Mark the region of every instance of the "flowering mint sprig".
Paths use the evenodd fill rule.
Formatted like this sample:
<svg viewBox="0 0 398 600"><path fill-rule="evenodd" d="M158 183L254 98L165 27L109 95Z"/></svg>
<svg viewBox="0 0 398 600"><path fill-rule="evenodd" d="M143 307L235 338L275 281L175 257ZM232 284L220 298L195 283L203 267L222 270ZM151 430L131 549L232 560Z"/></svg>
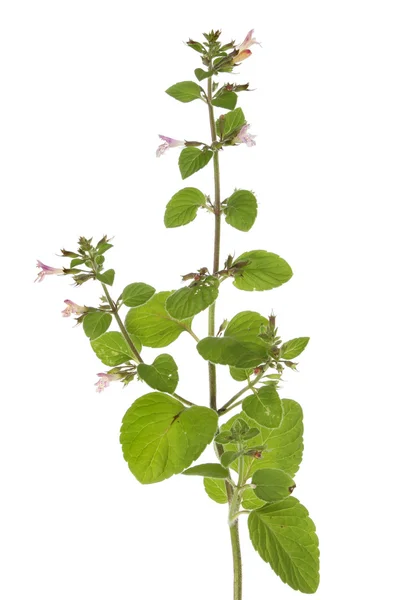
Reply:
<svg viewBox="0 0 398 600"><path fill-rule="evenodd" d="M199 54L202 66L194 70L196 81L184 80L166 89L167 94L183 104L198 100L206 107L209 121L209 137L203 141L176 140L162 135L156 156L161 156L170 148L180 149L178 164L183 181L210 164L213 168L214 188L211 192L190 186L178 190L167 203L163 221L168 228L185 226L194 221L200 208L205 209L214 228L212 264L192 265L178 290L157 292L152 285L141 282L129 283L114 299L109 289L114 283L115 271L104 267L105 253L112 247L106 235L96 244L89 238L80 237L77 252L62 250L62 256L71 260L67 268L59 269L39 264L38 282L49 274L70 275L77 286L92 280L100 284L103 292L97 307L85 307L67 299L63 316L76 315L97 357L108 369L99 371L95 389L100 393L116 380L126 385L136 380L144 381L151 390L135 399L122 420L120 440L124 457L132 473L141 484L155 484L177 474L202 477L206 493L213 501L228 505L228 522L233 554L234 600L242 600L242 570L238 523L247 514L249 534L254 548L282 580L294 589L314 594L319 584L319 551L315 527L305 507L293 496L296 486L294 479L303 454L303 413L297 401L281 399L279 393L284 373L297 368L295 360L306 348L309 337L299 337L283 341L273 312L267 318L258 312L248 310L216 317L216 304L219 294L225 292L223 283L229 279L238 290L250 292L271 290L288 282L293 275L289 264L277 254L260 249L249 250L236 257L227 252L222 260L221 231L224 224L246 233L255 225L258 207L255 193L226 182L226 194L221 194L220 156L227 160L230 149L243 144L252 149L256 143L242 108L237 106L240 94L249 90L249 84L238 82L219 84L218 75L226 73L233 78L235 68L252 55L252 47L258 44L251 29L241 44L220 42L221 31L211 31L199 42L190 39L186 45ZM171 354L162 350L184 334L195 344L198 361L207 361L209 381L209 406L196 405L189 400L189 387L180 395L179 367ZM224 391L217 380L217 365L226 365L238 389L232 397L221 400ZM207 332L193 332L193 320L202 311L208 312ZM214 462L193 464L212 441L215 448ZM161 350L152 363L146 357L147 347ZM197 139L206 138L201 131ZM187 367L196 373L195 365ZM238 169L233 177L241 177Z"/></svg>

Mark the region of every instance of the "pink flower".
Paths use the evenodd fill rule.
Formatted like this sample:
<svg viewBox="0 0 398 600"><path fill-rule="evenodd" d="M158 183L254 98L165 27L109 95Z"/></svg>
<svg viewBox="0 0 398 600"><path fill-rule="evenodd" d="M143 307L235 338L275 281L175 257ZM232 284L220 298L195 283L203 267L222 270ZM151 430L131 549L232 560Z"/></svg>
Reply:
<svg viewBox="0 0 398 600"><path fill-rule="evenodd" d="M96 392L100 393L103 392L105 388L109 387L110 383L111 382L116 380L120 378L118 375L109 373L97 373L98 377L100 377L99 381L94 384L97 388Z"/></svg>
<svg viewBox="0 0 398 600"><path fill-rule="evenodd" d="M67 305L65 309L62 312L63 317L68 317L72 314L82 315L83 314L87 312L87 308L85 306L81 306L77 304L72 301L68 299L64 301Z"/></svg>
<svg viewBox="0 0 398 600"><path fill-rule="evenodd" d="M237 48L238 53L233 59L233 64L239 63L248 58L252 53L249 49L253 44L259 44L253 36L254 29L249 31L244 40Z"/></svg>
<svg viewBox="0 0 398 600"><path fill-rule="evenodd" d="M248 147L251 147L256 145L254 138L257 137L247 132L250 127L251 126L249 124L245 124L234 139L233 142L237 144L241 143L245 143Z"/></svg>
<svg viewBox="0 0 398 600"><path fill-rule="evenodd" d="M156 156L159 157L163 155L169 148L172 148L180 146L185 146L185 142L184 141L176 140L172 138L166 137L168 136L159 135L160 139L164 141L163 142L158 148L156 152Z"/></svg>
<svg viewBox="0 0 398 600"><path fill-rule="evenodd" d="M58 275L63 274L63 269L61 268L56 268L48 266L42 263L41 261L37 260L37 268L40 268L41 270L38 274L36 279L35 281L41 282L44 278L47 275L60 274Z"/></svg>

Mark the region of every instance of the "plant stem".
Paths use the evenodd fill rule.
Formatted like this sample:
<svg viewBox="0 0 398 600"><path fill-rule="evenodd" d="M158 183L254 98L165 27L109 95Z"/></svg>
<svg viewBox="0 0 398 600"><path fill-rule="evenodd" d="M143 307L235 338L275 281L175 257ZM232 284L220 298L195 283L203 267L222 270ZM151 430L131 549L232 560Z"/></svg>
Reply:
<svg viewBox="0 0 398 600"><path fill-rule="evenodd" d="M187 405L188 406L196 406L195 404L185 399L178 394L174 392L174 393L170 394L181 402Z"/></svg>
<svg viewBox="0 0 398 600"><path fill-rule="evenodd" d="M218 410L218 414L220 415L225 413L230 406L237 400L247 391L253 388L254 385L260 380L264 373L262 372L258 375L236 394L226 403Z"/></svg>
<svg viewBox="0 0 398 600"><path fill-rule="evenodd" d="M141 363L144 362L134 343L128 333L125 327L123 322L120 317L116 306L110 295L106 285L102 283L102 287L108 302L111 308L112 313L115 317L118 324L121 332L132 352L138 361Z"/></svg>
<svg viewBox="0 0 398 600"><path fill-rule="evenodd" d="M221 221L220 200L220 174L218 150L214 150L213 160L214 174L214 212L215 218L214 241L213 266L213 274L219 270L220 248ZM213 410L217 410L217 395L216 372L215 364L208 362L209 378L210 406ZM217 141L214 111L212 103L212 77L208 77L207 100L212 143ZM208 318L208 335L213 337L215 334L215 310L216 304L215 302L209 307Z"/></svg>
<svg viewBox="0 0 398 600"><path fill-rule="evenodd" d="M219 272L220 252L221 222L220 166L219 165L219 153L218 149L214 149L213 159L214 177L214 205L213 203L215 221L214 236L213 271L215 273ZM242 567L238 525L238 521L236 519L230 526L230 531L233 559L234 587L234 600L242 600ZM214 144L217 140L214 112L212 101L213 86L212 77L208 77L207 100L212 143ZM209 379L210 407L217 412L217 396L216 365L208 362ZM236 510L235 508L236 500L239 502L239 497L238 490L234 490L230 484L226 482L226 488L231 511L233 508L235 513L239 508L239 503ZM209 307L208 318L208 335L214 337L215 335L215 310L216 304L215 302ZM217 452L220 456L223 451L222 445L217 448ZM208 67L211 71L212 64Z"/></svg>

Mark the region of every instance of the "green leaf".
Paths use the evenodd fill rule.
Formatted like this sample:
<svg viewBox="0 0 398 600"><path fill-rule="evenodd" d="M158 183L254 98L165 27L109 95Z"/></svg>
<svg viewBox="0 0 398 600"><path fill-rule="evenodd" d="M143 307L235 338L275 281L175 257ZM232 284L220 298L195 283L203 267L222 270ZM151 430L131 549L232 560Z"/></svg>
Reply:
<svg viewBox="0 0 398 600"><path fill-rule="evenodd" d="M267 357L267 349L261 341L255 342L243 342L230 337L225 336L221 338L215 337L207 337L202 339L197 345L197 349L200 355L206 360L216 364L230 365L241 368L257 367Z"/></svg>
<svg viewBox="0 0 398 600"><path fill-rule="evenodd" d="M250 456L244 456L245 470L248 471L248 476L252 476L256 470L266 468L275 468L280 469L294 476L298 470L302 458L303 448L303 418L301 406L295 401L286 399L282 401L284 415L280 427L276 429L272 429L260 426L252 419L250 419L244 412L234 416L226 423L221 426L221 433L228 433L233 426L236 420L241 419L245 420L249 427L257 427L260 431L259 435L252 439L253 446L259 446L266 445L267 451L262 453L262 458L257 458ZM233 443L224 445L224 450L235 450L236 446ZM237 471L237 463L235 462L230 466Z"/></svg>
<svg viewBox="0 0 398 600"><path fill-rule="evenodd" d="M253 489L249 488L245 488L242 494L242 507L247 510L254 510L263 507L265 503L256 496Z"/></svg>
<svg viewBox="0 0 398 600"><path fill-rule="evenodd" d="M214 303L218 295L219 282L217 278L210 276L203 280L196 282L173 293L166 301L166 309L172 317L181 320L191 317L201 312Z"/></svg>
<svg viewBox="0 0 398 600"><path fill-rule="evenodd" d="M83 328L86 336L93 340L97 338L106 332L112 322L112 318L111 314L102 312L89 312L84 316L83 321Z"/></svg>
<svg viewBox="0 0 398 600"><path fill-rule="evenodd" d="M196 83L192 81L184 81L176 84L167 89L166 92L167 94L181 102L187 103L197 99L201 98L201 87Z"/></svg>
<svg viewBox="0 0 398 600"><path fill-rule="evenodd" d="M102 273L97 273L96 276L97 280L107 285L112 286L114 281L115 273L114 269L110 269Z"/></svg>
<svg viewBox="0 0 398 600"><path fill-rule="evenodd" d="M146 484L159 482L181 472L191 465L201 454L205 448L212 440L217 429L217 413L209 408L196 406L186 408L177 400L163 393L157 392L152 392L137 399L126 413L123 419L120 438L124 457L128 464L131 471L140 482Z"/></svg>
<svg viewBox="0 0 398 600"><path fill-rule="evenodd" d="M182 472L185 475L191 475L222 479L225 479L230 476L228 470L218 463L207 463L205 464L197 465L188 469Z"/></svg>
<svg viewBox="0 0 398 600"><path fill-rule="evenodd" d="M237 134L242 127L246 122L243 112L241 108L237 108L229 112L222 116L223 118L223 132L222 139L224 139L232 136L233 133ZM220 136L220 119L218 119L216 124L218 133Z"/></svg>
<svg viewBox="0 0 398 600"><path fill-rule="evenodd" d="M144 304L153 296L155 292L155 288L147 284L140 282L132 283L125 287L122 293L122 300L124 304L128 307L134 307L139 306Z"/></svg>
<svg viewBox="0 0 398 600"><path fill-rule="evenodd" d="M231 451L227 451L222 454L220 459L223 466L227 467L238 458L243 454L243 451L239 451L235 452Z"/></svg>
<svg viewBox="0 0 398 600"><path fill-rule="evenodd" d="M252 544L263 560L269 564L282 581L294 589L306 593L313 593L317 590L319 583L319 555L318 540L313 522L310 518L307 509L295 498L289 497L282 501L254 511L249 515L248 524Z"/></svg>
<svg viewBox="0 0 398 600"><path fill-rule="evenodd" d="M258 424L271 429L278 428L282 422L283 414L283 407L277 391L273 385L267 385L255 390L253 394L247 397L243 400L242 407L243 411Z"/></svg>
<svg viewBox="0 0 398 600"><path fill-rule="evenodd" d="M186 179L196 172L200 170L206 166L213 156L213 152L209 150L201 150L197 148L193 147L187 147L182 150L180 154L179 161L179 166L182 179Z"/></svg>
<svg viewBox="0 0 398 600"><path fill-rule="evenodd" d="M228 324L224 335L242 341L257 341L257 337L260 332L260 329L268 324L268 320L257 312L251 311L243 311L235 315Z"/></svg>
<svg viewBox="0 0 398 600"><path fill-rule="evenodd" d="M289 341L283 344L281 348L281 358L288 360L292 359L296 357L302 353L306 347L309 341L310 337L299 337L301 338L296 338Z"/></svg>
<svg viewBox="0 0 398 600"><path fill-rule="evenodd" d="M98 245L97 246L96 250L98 254L103 254L111 248L114 246L110 243L104 242Z"/></svg>
<svg viewBox="0 0 398 600"><path fill-rule="evenodd" d="M218 479L204 478L204 484L205 490L209 497L216 502L220 504L226 504L228 501L228 499L224 480Z"/></svg>
<svg viewBox="0 0 398 600"><path fill-rule="evenodd" d="M194 72L198 80L201 81L211 76L212 73L204 70L200 68L196 68Z"/></svg>
<svg viewBox="0 0 398 600"><path fill-rule="evenodd" d="M113 367L122 364L135 358L130 348L121 333L117 332L107 332L91 341L91 345L98 358L106 365Z"/></svg>
<svg viewBox="0 0 398 600"><path fill-rule="evenodd" d="M236 381L242 382L243 381L247 381L252 372L252 369L242 369L230 366L229 368L231 377Z"/></svg>
<svg viewBox="0 0 398 600"><path fill-rule="evenodd" d="M233 440L233 436L228 432L226 433L222 433L218 434L215 438L215 442L219 444L226 444L232 441Z"/></svg>
<svg viewBox="0 0 398 600"><path fill-rule="evenodd" d="M172 228L182 226L187 224L194 220L197 214L198 208L206 205L206 197L201 191L196 188L190 187L186 187L175 194L167 204L164 219L165 226L168 228Z"/></svg>
<svg viewBox="0 0 398 600"><path fill-rule="evenodd" d="M165 347L177 339L181 333L190 327L192 319L188 319L183 321L177 321L170 316L165 307L166 300L173 292L159 292L153 296L146 304L135 308L131 308L126 317L126 328L129 333L138 336L144 346L156 348Z"/></svg>
<svg viewBox="0 0 398 600"><path fill-rule="evenodd" d="M277 255L263 250L255 250L241 254L234 262L249 261L249 264L242 268L239 273L235 276L234 285L239 289L247 291L262 291L272 289L278 287L289 280L292 276L292 270L286 261Z"/></svg>
<svg viewBox="0 0 398 600"><path fill-rule="evenodd" d="M137 370L139 377L154 389L165 392L172 393L174 392L177 386L179 378L178 375L178 368L173 358L168 354L162 354L156 357L152 365L141 363L138 365Z"/></svg>
<svg viewBox="0 0 398 600"><path fill-rule="evenodd" d="M219 95L212 100L212 105L218 107L224 108L229 110L233 110L237 103L238 97L236 92L225 91Z"/></svg>
<svg viewBox="0 0 398 600"><path fill-rule="evenodd" d="M254 223L257 215L257 202L253 193L246 190L237 190L228 198L225 210L226 222L238 230L246 232L250 230Z"/></svg>
<svg viewBox="0 0 398 600"><path fill-rule="evenodd" d="M254 492L257 497L267 502L277 502L286 498L291 494L296 486L295 485L294 481L290 475L279 469L268 468L257 470L253 475L251 483L255 485Z"/></svg>

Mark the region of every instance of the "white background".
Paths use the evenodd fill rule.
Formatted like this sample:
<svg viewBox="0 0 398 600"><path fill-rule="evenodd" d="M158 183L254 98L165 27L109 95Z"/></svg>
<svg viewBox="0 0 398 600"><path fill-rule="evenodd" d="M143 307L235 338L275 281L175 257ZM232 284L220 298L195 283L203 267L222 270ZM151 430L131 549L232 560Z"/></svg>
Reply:
<svg viewBox="0 0 398 600"><path fill-rule="evenodd" d="M164 205L183 186L177 166L178 149L156 160L157 133L183 139L209 139L206 107L199 102L183 105L163 93L167 86L192 77L200 56L181 43L213 28L223 28L224 39L241 41L252 26L261 42L235 79L256 90L239 96L258 145L225 150L221 157L223 198L236 187L254 189L259 201L259 218L249 235L223 227L222 255L260 248L279 253L292 265L295 275L287 285L263 294L241 292L225 283L217 311L218 322L245 308L276 313L282 337L312 336L297 373L289 373L282 394L300 401L305 412L305 456L297 480L297 496L309 508L321 538L322 580L316 599L394 597L396 586L396 351L397 273L395 204L397 200L397 3L365 0L244 2L220 1L145 3L126 1L3 1L0 10L2 265L2 315L1 492L2 597L6 600L107 600L117 598L229 599L232 595L231 559L225 508L208 500L199 478L176 477L155 486L139 486L123 460L117 438L122 416L134 399L148 388L136 383L123 391L117 383L101 395L95 393L96 373L103 370L82 331L60 315L65 297L86 305L96 302L100 290L93 282L76 290L67 279L52 277L34 286L36 258L56 267L63 264L57 254L62 246L73 250L78 236L114 236L115 248L107 254L107 266L116 268L115 296L131 281L146 281L160 290L178 287L181 274L211 264L212 218L204 213L190 226L168 231L163 226ZM244 597L283 600L299 595L281 583L250 546L244 517L241 524L244 561ZM196 402L207 403L206 365L197 355L192 339L184 335L171 349L181 369L180 393ZM211 194L211 171L208 167L185 182ZM239 387L219 368L220 400L225 402ZM202 336L205 331L205 320L198 316L194 329ZM148 361L161 351L144 351Z"/></svg>

